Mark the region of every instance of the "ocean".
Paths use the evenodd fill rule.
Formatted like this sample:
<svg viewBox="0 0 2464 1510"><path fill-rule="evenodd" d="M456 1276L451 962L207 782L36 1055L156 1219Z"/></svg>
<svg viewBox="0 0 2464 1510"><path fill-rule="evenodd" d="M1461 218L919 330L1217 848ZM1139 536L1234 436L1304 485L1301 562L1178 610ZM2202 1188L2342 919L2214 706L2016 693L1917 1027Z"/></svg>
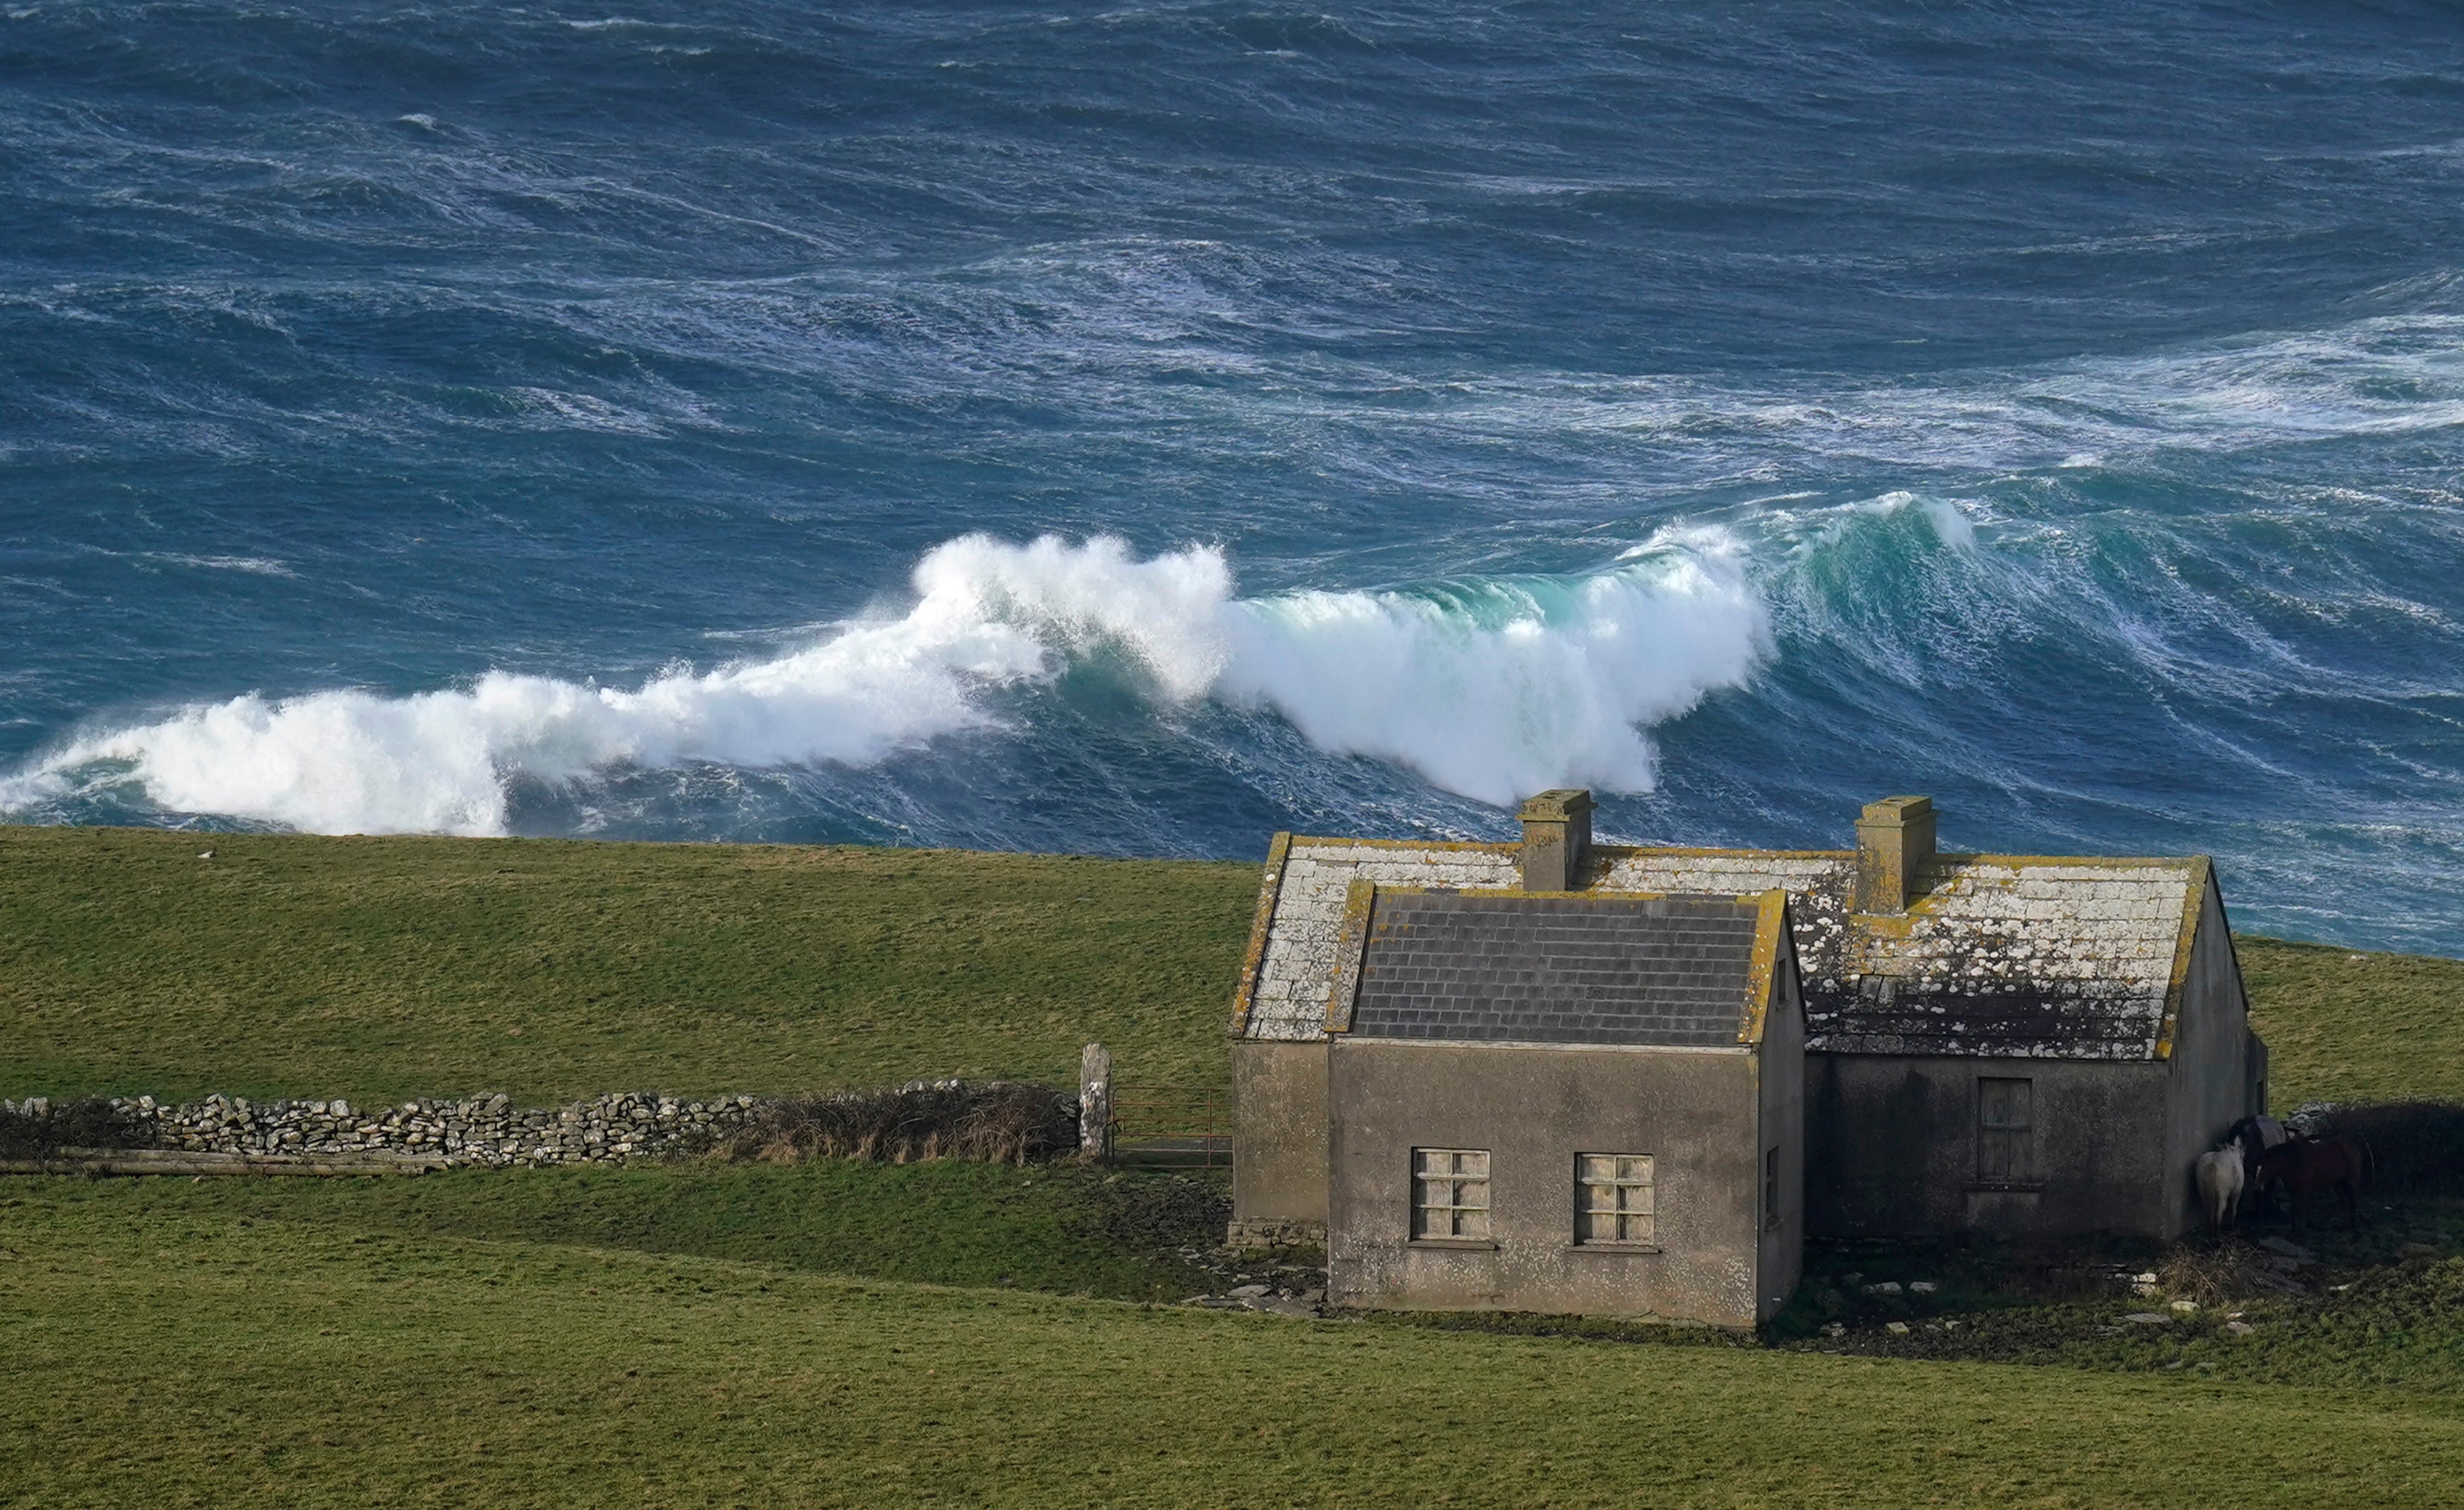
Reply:
<svg viewBox="0 0 2464 1510"><path fill-rule="evenodd" d="M2351 945L2464 952L2464 14L2437 5L1274 5L268 4L16 4L0 15L0 807L10 822L913 844L1255 859L1272 831L1506 838L1518 797L1557 784L1595 788L1603 835L1632 842L1838 847L1866 799L1930 793L1947 847L2028 853L2212 853L2237 927Z"/></svg>

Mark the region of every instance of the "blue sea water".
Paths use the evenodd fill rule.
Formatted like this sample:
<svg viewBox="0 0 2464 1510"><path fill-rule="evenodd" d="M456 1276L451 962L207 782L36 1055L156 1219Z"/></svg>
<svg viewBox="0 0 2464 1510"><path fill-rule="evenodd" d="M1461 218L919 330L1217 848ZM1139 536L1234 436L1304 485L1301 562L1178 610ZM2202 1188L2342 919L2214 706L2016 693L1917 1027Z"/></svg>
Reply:
<svg viewBox="0 0 2464 1510"><path fill-rule="evenodd" d="M893 843L1255 857L1270 830L1504 836L1515 796L1563 782L1600 788L1604 832L1631 841L1836 846L1870 797L1929 791L1954 848L2214 854L2239 927L2464 954L2464 14L2439 5L1278 5L266 4L14 4L0 19L0 814L14 821Z"/></svg>

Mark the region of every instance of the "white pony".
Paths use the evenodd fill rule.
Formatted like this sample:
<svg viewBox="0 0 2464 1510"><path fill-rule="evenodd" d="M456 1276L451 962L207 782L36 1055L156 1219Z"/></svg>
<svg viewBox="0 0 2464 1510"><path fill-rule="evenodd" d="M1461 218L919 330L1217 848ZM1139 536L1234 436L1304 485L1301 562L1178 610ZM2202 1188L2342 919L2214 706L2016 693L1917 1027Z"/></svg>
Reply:
<svg viewBox="0 0 2464 1510"><path fill-rule="evenodd" d="M2197 1187L2218 1234L2228 1230L2238 1205L2245 1180L2242 1149L2237 1142L2230 1142L2198 1157L2195 1172Z"/></svg>

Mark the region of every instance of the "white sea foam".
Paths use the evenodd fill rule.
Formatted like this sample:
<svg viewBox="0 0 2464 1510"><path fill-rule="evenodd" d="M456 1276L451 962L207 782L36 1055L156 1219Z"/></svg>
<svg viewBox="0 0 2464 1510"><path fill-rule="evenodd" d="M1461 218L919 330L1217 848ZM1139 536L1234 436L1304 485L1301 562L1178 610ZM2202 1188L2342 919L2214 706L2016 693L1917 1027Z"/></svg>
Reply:
<svg viewBox="0 0 2464 1510"><path fill-rule="evenodd" d="M278 560L261 558L224 556L205 556L169 552L145 552L147 558L208 569L235 571L256 575L282 577L293 577L297 575L288 564Z"/></svg>
<svg viewBox="0 0 2464 1510"><path fill-rule="evenodd" d="M1272 706L1320 749L1384 759L1411 768L1441 787L1498 805L1537 790L1570 783L1635 793L1654 785L1656 755L1641 728L1684 713L1712 689L1744 684L1770 646L1766 618L1725 536L1670 537L1616 571L1574 579L1518 579L1467 585L1443 593L1304 593L1244 603L1231 622L1235 652L1218 687L1221 695Z"/></svg>
<svg viewBox="0 0 2464 1510"><path fill-rule="evenodd" d="M1139 560L1113 537L1012 545L976 535L944 543L915 566L912 604L836 626L815 645L772 658L660 675L630 690L492 671L468 688L398 697L339 689L276 700L251 694L79 738L0 785L0 810L25 810L99 784L132 783L156 806L328 832L502 833L513 781L576 782L618 767L867 765L941 735L994 723L984 692L1052 680L1074 660L1107 647L1137 667L1160 704L1207 699L1276 711L1321 749L1403 764L1441 786L1493 803L1566 781L1635 792L1652 785L1654 750L1640 728L1690 710L1708 690L1743 683L1768 647L1766 619L1723 535L1670 536L1607 573L1568 579L1522 578L1384 592L1305 592L1238 601L1222 553L1201 546Z"/></svg>

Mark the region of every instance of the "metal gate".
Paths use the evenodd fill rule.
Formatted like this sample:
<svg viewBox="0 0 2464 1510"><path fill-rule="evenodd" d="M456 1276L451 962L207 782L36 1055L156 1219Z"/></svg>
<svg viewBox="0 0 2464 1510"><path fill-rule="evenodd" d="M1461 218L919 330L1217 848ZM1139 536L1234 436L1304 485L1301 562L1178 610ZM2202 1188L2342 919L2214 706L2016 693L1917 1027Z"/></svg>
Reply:
<svg viewBox="0 0 2464 1510"><path fill-rule="evenodd" d="M1228 1089L1218 1087L1122 1086L1113 1094L1106 1142L1106 1158L1113 1163L1183 1167L1229 1167L1232 1156L1232 1124Z"/></svg>

